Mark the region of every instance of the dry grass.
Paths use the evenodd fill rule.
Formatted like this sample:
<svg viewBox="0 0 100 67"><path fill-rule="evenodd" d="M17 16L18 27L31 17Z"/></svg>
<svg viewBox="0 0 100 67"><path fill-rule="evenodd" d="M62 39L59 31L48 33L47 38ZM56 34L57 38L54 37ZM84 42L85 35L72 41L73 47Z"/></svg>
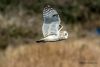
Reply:
<svg viewBox="0 0 100 67"><path fill-rule="evenodd" d="M49 43L34 43L36 42L29 44L21 44L19 45L20 41L22 43L21 41L25 40L26 43L27 39L30 43L30 39L33 38L32 40L37 38L39 37L40 39L41 33L40 35L41 29L38 27L41 27L43 20L42 22L42 17L39 13L38 15L36 14L32 11L28 11L22 8L18 8L16 11L16 8L8 9L10 8L8 8L5 13L4 16L1 12L0 15L0 45L4 44L6 44L4 45L13 44L12 42L16 42L14 43L18 45L16 46L8 46L6 50L5 51L1 51L0 49L0 67L100 67L100 37L91 37L91 38L84 36L86 32L85 33L79 24L75 25L75 27L68 26L64 24L63 25L65 28L66 30L66 27L69 33L70 34L68 39L64 41L55 42ZM78 38L80 37L85 37L83 38ZM98 23L100 21L99 19ZM95 25L99 25L97 24L95 24ZM93 28L95 28L91 26L90 26ZM91 36L90 33L89 35ZM88 25L87 27L89 27ZM94 26L94 23L93 25ZM74 29L71 29L72 28ZM80 32L82 33L79 33Z"/></svg>
<svg viewBox="0 0 100 67"><path fill-rule="evenodd" d="M18 46L14 47L9 46L5 51L5 55L3 57L0 67L100 67L100 42L100 38L94 38L96 37L88 38L89 37L80 39L72 38L74 39L70 38L68 40L64 41L48 43L35 43L23 45Z"/></svg>

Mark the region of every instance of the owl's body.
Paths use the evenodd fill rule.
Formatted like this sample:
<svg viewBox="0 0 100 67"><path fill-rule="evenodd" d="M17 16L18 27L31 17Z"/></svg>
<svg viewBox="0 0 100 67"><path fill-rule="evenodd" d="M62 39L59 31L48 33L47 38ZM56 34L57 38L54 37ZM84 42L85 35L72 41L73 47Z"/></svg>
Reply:
<svg viewBox="0 0 100 67"><path fill-rule="evenodd" d="M61 21L59 15L56 10L49 5L46 5L43 10L43 18L44 22L43 20L42 30L44 38L43 38L36 42L49 41L57 41L67 39L68 35L69 34L65 31L63 31L61 32L62 27L60 23L61 23ZM61 27L60 28L60 26L61 26Z"/></svg>

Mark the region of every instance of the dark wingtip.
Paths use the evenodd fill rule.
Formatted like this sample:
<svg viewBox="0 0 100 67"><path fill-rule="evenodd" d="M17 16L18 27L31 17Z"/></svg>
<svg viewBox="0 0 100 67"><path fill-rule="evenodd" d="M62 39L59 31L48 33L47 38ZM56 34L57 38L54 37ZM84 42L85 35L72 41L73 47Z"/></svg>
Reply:
<svg viewBox="0 0 100 67"><path fill-rule="evenodd" d="M47 1L44 5L44 7L51 7L51 6Z"/></svg>
<svg viewBox="0 0 100 67"><path fill-rule="evenodd" d="M45 43L45 41L43 40L40 40L36 41L36 43Z"/></svg>

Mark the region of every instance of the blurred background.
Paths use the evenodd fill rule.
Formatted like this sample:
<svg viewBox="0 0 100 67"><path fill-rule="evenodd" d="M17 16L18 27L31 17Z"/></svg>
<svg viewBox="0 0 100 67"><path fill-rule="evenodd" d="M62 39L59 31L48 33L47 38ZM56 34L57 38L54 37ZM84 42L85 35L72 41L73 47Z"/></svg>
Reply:
<svg viewBox="0 0 100 67"><path fill-rule="evenodd" d="M49 55L49 59L51 57L52 60L53 56L54 55L54 57L58 56L58 58L63 56L67 56L64 59L69 58L68 56L73 55L75 54L77 58L77 55L79 60L81 48L83 52L83 56L89 57L91 60L90 56L88 56L84 54L84 50L86 49L86 54L90 53L92 51L94 53L97 52L96 58L98 56L99 60L100 53L100 0L0 0L0 57L1 55L0 62L0 67L28 67L32 67L33 62L36 66L33 67L69 67L75 67L75 65L70 66L73 62L67 61L67 62L61 62L63 64L61 64L62 66L59 65L60 63L59 61L58 65L58 66L57 65L55 61L57 60L53 60L49 61L45 64L43 65L42 60L40 63L40 61L38 62L38 58L40 58L40 60L43 52L43 56L46 57ZM66 30L69 34L69 38L65 41L60 42L56 43L47 43L42 46L34 42L42 37L43 37L41 31L42 33L41 26L42 28L43 19L42 15L43 7L45 4L45 3L49 3L51 5L56 9L59 14L61 18L61 23L64 27L63 31L64 30ZM86 66L89 67L99 67L100 64L96 66L95 65L97 64L97 60L96 63L93 61L94 66ZM35 53L36 56L38 56L37 60L31 57L34 56L34 52L36 52L36 50L38 54ZM62 54L65 50L65 53L69 51L69 55ZM77 64L76 67L81 67L82 64L85 67L83 61L83 64L79 63L81 65L77 66ZM51 66L44 66L47 65L50 61L51 65ZM69 65L65 66L63 65L67 63L68 62L68 63ZM18 60L21 56L22 60ZM7 66L5 66L4 62L6 62ZM54 66L52 66L53 64L52 61L54 61ZM70 53L70 50L72 50L72 53ZM61 52L62 55L59 54L59 52ZM75 57L69 57L72 59ZM23 62L25 61L24 60L27 61L29 62ZM38 64L39 62L40 66L38 66ZM29 57L28 58L28 60L25 58ZM29 63L30 66L28 66L28 63ZM94 46L91 47L91 44L92 45ZM62 49L61 51L58 49ZM32 60L29 60L29 59L34 59ZM34 62L32 61L34 60L36 62ZM66 60L63 60L61 61L65 61ZM24 66L25 63L27 64ZM66 49L64 48L65 46L66 48ZM90 48L90 47L92 48L91 50ZM44 51L42 50L43 48L44 50ZM56 54L52 54L53 53L55 53ZM60 60L58 59L57 59L58 61ZM15 64L18 63L18 65ZM25 54L26 56L23 55ZM93 59L94 55L94 54L93 55ZM44 62L46 61L45 59ZM74 49L75 47L75 51ZM78 48L79 50L77 50ZM49 52L50 54L48 54ZM24 58L22 57L26 57ZM9 64L8 62L9 60ZM78 63L74 63L76 64ZM68 46L69 45L71 46ZM88 49L90 50L87 50ZM73 52L74 51L76 52ZM91 54L90 55L92 56ZM16 58L17 56L17 59ZM43 57L42 58L43 60ZM19 62L20 61L22 62Z"/></svg>

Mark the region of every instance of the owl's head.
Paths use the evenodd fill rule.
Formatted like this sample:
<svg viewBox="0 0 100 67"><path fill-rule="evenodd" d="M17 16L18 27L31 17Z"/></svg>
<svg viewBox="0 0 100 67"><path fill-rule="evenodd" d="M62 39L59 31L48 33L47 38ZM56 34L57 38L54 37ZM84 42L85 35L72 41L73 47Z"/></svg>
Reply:
<svg viewBox="0 0 100 67"><path fill-rule="evenodd" d="M67 39L68 38L68 34L67 31L61 31L60 34L60 39Z"/></svg>

